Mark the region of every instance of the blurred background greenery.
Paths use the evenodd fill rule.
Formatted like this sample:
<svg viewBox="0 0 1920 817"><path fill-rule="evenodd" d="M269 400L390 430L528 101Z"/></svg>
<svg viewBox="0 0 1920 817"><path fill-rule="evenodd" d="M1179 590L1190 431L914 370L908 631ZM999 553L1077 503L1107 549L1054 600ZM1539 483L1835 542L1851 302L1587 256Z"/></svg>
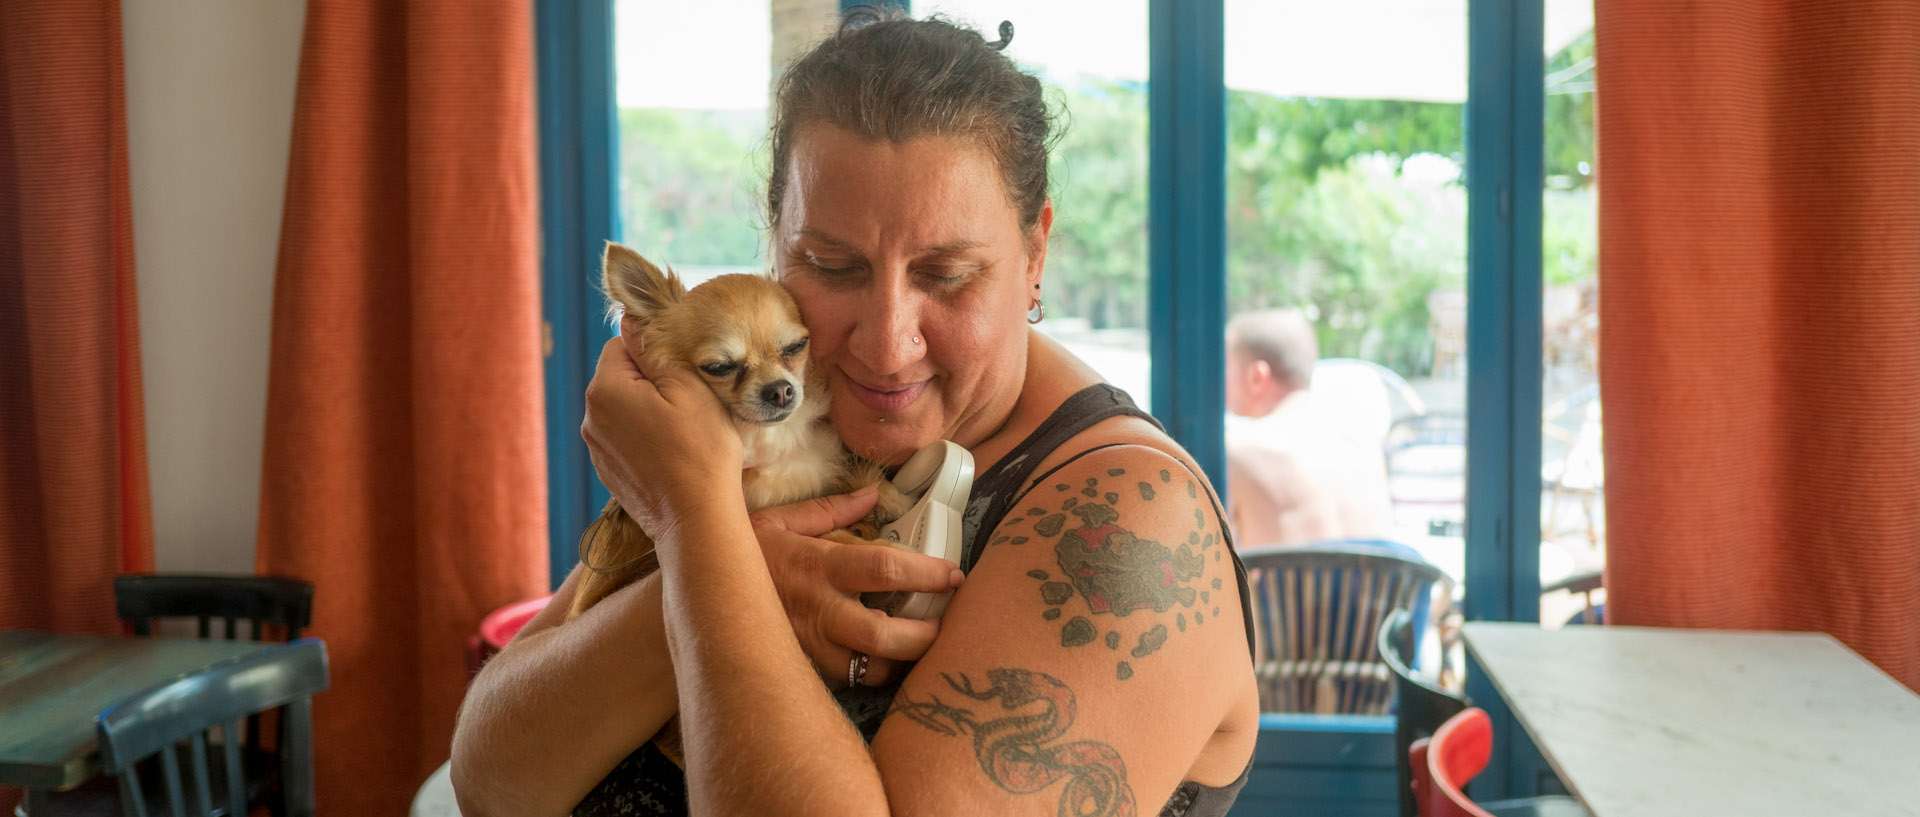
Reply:
<svg viewBox="0 0 1920 817"><path fill-rule="evenodd" d="M1273 96L1256 92L1229 91L1228 252L1230 308L1303 307L1319 329L1323 357L1358 357L1379 362L1410 378L1431 375L1436 364L1435 295L1464 290L1466 262L1463 105L1456 103ZM1066 129L1052 155L1056 220L1049 258L1046 296L1051 314L1077 316L1092 330L1142 328L1146 325L1147 189L1146 88L1141 84L1079 79L1067 86L1049 85ZM764 268L765 113L761 111L621 109L621 214L625 240L682 267ZM1597 262L1592 80L1592 32L1575 39L1548 60L1544 258L1546 283L1579 304L1591 300ZM1556 348L1549 325L1549 355Z"/></svg>

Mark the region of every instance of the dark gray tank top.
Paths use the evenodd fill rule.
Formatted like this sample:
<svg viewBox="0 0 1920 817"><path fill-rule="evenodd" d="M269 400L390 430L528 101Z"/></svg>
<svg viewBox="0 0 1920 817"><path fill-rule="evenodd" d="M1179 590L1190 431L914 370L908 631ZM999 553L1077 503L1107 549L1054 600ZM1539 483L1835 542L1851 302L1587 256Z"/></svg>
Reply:
<svg viewBox="0 0 1920 817"><path fill-rule="evenodd" d="M963 533L966 543L960 567L969 572L982 554L995 523L1006 516L1023 495L1067 463L1111 445L1086 449L1037 477L1032 472L1057 448L1098 422L1117 416L1138 416L1160 427L1158 421L1138 408L1124 391L1103 382L1079 391L1061 404L1037 429L998 462L977 476L964 516ZM649 741L622 761L574 808L574 817L626 817L634 815L677 817L688 813L685 773ZM1235 781L1218 788L1189 781L1181 784L1159 813L1163 817L1224 817L1247 780L1252 760ZM836 700L865 737L870 741L888 712L899 687L899 681L883 687L857 687L835 693ZM1254 635L1248 580L1217 499L1210 496L1235 569L1250 657L1253 653Z"/></svg>

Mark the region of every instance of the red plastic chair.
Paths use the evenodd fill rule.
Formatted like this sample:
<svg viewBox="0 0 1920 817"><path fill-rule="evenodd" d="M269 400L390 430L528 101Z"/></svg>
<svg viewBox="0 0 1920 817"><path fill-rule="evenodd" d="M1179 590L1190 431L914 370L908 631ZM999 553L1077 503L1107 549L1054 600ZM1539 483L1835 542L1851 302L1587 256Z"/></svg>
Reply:
<svg viewBox="0 0 1920 817"><path fill-rule="evenodd" d="M484 617L477 632L468 638L465 650L466 664L470 680L477 673L485 661L497 653L539 612L552 600L552 594L516 602L499 608Z"/></svg>
<svg viewBox="0 0 1920 817"><path fill-rule="evenodd" d="M1449 719L1429 738L1415 741L1411 749L1414 794L1420 817L1500 817L1566 815L1584 816L1588 813L1572 797L1542 797L1496 804L1497 810L1484 808L1469 799L1462 789L1470 780L1484 769L1490 759L1492 744L1492 727L1486 712L1478 707L1468 707Z"/></svg>
<svg viewBox="0 0 1920 817"><path fill-rule="evenodd" d="M1462 791L1463 785L1484 769L1491 755L1492 732L1490 722L1484 710L1470 706L1444 723L1432 737L1415 741L1411 748L1414 792L1420 817L1493 817L1491 813L1475 805Z"/></svg>

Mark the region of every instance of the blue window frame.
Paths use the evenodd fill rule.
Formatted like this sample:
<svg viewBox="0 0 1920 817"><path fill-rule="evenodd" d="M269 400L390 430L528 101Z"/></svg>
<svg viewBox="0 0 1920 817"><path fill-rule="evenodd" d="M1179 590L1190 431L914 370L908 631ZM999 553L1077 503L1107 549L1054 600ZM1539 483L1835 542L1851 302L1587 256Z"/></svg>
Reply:
<svg viewBox="0 0 1920 817"><path fill-rule="evenodd" d="M541 0L536 4L537 72L542 211L542 298L549 481L550 585L556 588L577 561L576 539L607 501L608 493L595 476L578 428L584 413L584 389L592 373L601 345L611 333L597 320L597 261L604 241L617 238L617 148L614 87L612 0Z"/></svg>
<svg viewBox="0 0 1920 817"><path fill-rule="evenodd" d="M1542 233L1544 126L1544 3L1540 0L1477 0L1469 3L1469 89L1467 107L1468 257L1468 446L1465 616L1470 620L1538 621L1539 610L1539 558L1541 445ZM1495 754L1476 786L1483 796L1534 795L1543 762L1482 672L1469 672L1468 695L1488 712L1496 727Z"/></svg>
<svg viewBox="0 0 1920 817"><path fill-rule="evenodd" d="M1151 403L1158 418L1210 475L1224 474L1226 267L1226 166L1227 136L1224 9L1222 0L1153 0L1149 5L1149 347L1151 351Z"/></svg>
<svg viewBox="0 0 1920 817"><path fill-rule="evenodd" d="M1538 549L1514 532L1539 529L1541 375L1541 232L1544 77L1542 0L1477 0L1469 4L1469 93L1466 107L1469 232L1467 617L1472 620L1538 620ZM1219 336L1226 312L1224 0L1152 0L1149 7L1150 254L1152 406L1175 437L1213 474L1223 467L1224 349ZM606 500L578 434L585 385L608 329L597 320L593 282L602 241L618 237L612 0L536 0L543 220L543 311L548 339L546 378L550 482L551 582L556 586L576 562L576 538ZM1541 765L1493 691L1476 680L1468 692L1495 717L1497 757L1476 785L1489 794L1531 794ZM1318 719L1264 718L1263 741L1278 735L1274 745L1318 745L1339 737L1372 745L1391 736L1378 718Z"/></svg>

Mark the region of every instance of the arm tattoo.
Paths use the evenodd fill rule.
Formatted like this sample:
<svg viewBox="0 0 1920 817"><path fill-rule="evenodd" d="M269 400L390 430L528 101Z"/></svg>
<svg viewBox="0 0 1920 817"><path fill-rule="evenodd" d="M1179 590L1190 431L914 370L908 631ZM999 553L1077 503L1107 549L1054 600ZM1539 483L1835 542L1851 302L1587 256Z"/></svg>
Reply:
<svg viewBox="0 0 1920 817"><path fill-rule="evenodd" d="M1024 794L1042 791L1065 779L1057 813L1063 817L1135 817L1135 804L1123 761L1110 745L1094 741L1060 742L1076 717L1074 693L1062 682L1049 675L1028 670L1000 668L987 671L987 688L979 689L966 676L941 675L954 692L982 706L945 704L935 695L924 701L902 700L895 708L917 723L943 736L972 737L977 761L988 778L1005 791Z"/></svg>
<svg viewBox="0 0 1920 817"><path fill-rule="evenodd" d="M1217 548L1224 544L1209 527L1199 489L1191 478L1184 480L1185 501L1193 504L1193 529L1173 547L1139 536L1125 524L1116 508L1124 489L1144 502L1174 502L1182 491L1172 489L1175 477L1165 469L1144 479L1128 477L1125 468L1108 469L1108 481L1088 477L1081 486L1058 482L1050 494L1036 489L1034 505L1008 520L1006 528L1031 521L1030 536L1001 535L992 544L1023 545L1031 536L1052 542L1059 578L1041 569L1026 573L1038 582L1045 621L1061 621L1061 643L1064 648L1099 643L1116 652L1128 641L1127 655L1137 660L1156 653L1176 631L1182 633L1222 613L1211 596L1223 587L1218 578L1203 582L1208 551L1213 550L1212 561L1222 561ZM1100 626L1086 615L1065 616L1062 608L1075 598L1083 599L1088 615L1107 618L1114 627L1137 611L1146 617L1159 613L1159 619L1129 640L1113 629L1100 636ZM1116 677L1125 681L1135 673L1129 661L1117 655ZM1163 614L1174 612L1171 622Z"/></svg>

